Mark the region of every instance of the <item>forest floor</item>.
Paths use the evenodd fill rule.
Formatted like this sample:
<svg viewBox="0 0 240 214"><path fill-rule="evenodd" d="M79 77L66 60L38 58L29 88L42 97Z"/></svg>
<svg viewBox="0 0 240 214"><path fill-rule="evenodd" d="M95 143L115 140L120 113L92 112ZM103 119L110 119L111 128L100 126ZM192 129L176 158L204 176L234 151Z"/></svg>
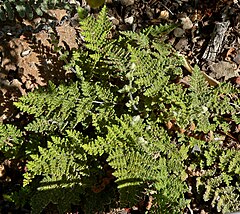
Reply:
<svg viewBox="0 0 240 214"><path fill-rule="evenodd" d="M240 3L236 0L151 0L147 1L141 0L108 0L107 5L110 20L112 20L113 27L112 36L118 31L129 30L138 32L146 26L170 23L177 24L177 28L166 36L166 41L173 46L176 50L187 58L190 65L194 66L196 64L208 75L215 80L216 83L224 81L233 84L236 88L240 88ZM71 12L61 9L50 10L44 17L37 17L32 20L19 19L18 21L8 21L0 23L0 122L9 123L24 123L21 115L18 109L12 104L20 97L42 86L46 86L50 80L56 84L67 81L72 78L73 73L69 73L63 68L66 61L58 59L66 51L70 52L81 47L80 28L78 22L78 16L76 10ZM240 147L239 141L240 125L238 125L232 133L228 133L228 146ZM78 1L79 5L89 10L91 15L97 16L99 9L90 9L87 5L85 1ZM15 164L8 161L9 168L19 168L19 163ZM9 176L16 183L17 179ZM5 180L9 177L5 175Z"/></svg>

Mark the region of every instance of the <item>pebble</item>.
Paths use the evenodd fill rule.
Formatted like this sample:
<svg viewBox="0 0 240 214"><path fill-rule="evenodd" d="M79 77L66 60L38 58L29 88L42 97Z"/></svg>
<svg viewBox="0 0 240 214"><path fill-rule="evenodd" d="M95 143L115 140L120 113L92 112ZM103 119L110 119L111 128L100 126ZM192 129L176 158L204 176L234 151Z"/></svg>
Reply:
<svg viewBox="0 0 240 214"><path fill-rule="evenodd" d="M182 23L184 31L185 30L192 29L193 25L193 24L189 17L182 17L184 18L180 18L180 19Z"/></svg>
<svg viewBox="0 0 240 214"><path fill-rule="evenodd" d="M30 49L26 49L21 52L21 56L24 57L30 54L31 50Z"/></svg>
<svg viewBox="0 0 240 214"><path fill-rule="evenodd" d="M180 49L187 50L188 46L188 40L185 38L181 38L175 46L176 51L177 50L182 50Z"/></svg>
<svg viewBox="0 0 240 214"><path fill-rule="evenodd" d="M154 17L154 10L147 6L145 10L147 15L150 20L152 20Z"/></svg>
<svg viewBox="0 0 240 214"><path fill-rule="evenodd" d="M76 0L68 0L69 4L77 4Z"/></svg>
<svg viewBox="0 0 240 214"><path fill-rule="evenodd" d="M129 6L134 4L134 0L120 0L121 4L125 6Z"/></svg>
<svg viewBox="0 0 240 214"><path fill-rule="evenodd" d="M131 16L129 17L124 19L125 23L127 23L131 25L133 24L134 18L135 17Z"/></svg>
<svg viewBox="0 0 240 214"><path fill-rule="evenodd" d="M160 12L160 18L168 20L166 19L169 19L169 12L166 10L164 10Z"/></svg>
<svg viewBox="0 0 240 214"><path fill-rule="evenodd" d="M179 28L175 28L174 32L173 32L175 37L182 37L184 35L185 31L181 28L177 27Z"/></svg>
<svg viewBox="0 0 240 214"><path fill-rule="evenodd" d="M1 164L0 167L0 177L3 177L4 176L6 171L5 172L5 168L3 164Z"/></svg>

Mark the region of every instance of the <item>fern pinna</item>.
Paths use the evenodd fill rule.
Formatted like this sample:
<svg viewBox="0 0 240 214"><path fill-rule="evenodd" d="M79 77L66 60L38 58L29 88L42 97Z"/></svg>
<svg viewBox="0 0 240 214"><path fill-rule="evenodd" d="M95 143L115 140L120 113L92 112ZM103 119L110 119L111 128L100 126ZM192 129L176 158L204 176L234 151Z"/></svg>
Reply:
<svg viewBox="0 0 240 214"><path fill-rule="evenodd" d="M104 6L96 21L92 16L80 21L80 31L83 41L83 47L73 53L71 62L65 68L73 67L76 72L77 81L59 86L49 83L49 87L41 89L21 98L15 105L21 110L33 116L34 120L25 127L25 131L33 136L42 136L36 143L38 149L30 152L23 188L13 196L16 203L22 197L28 198L27 190L32 193L31 203L34 213L39 213L50 202L58 204L59 211L62 213L68 210L71 204L80 203L85 213L93 213L109 206L116 207L119 198L122 207L130 207L136 205L142 197L147 196L154 198L149 213L181 213L190 208L192 198L185 195L199 194L201 204L204 200L206 207L213 212L229 212L239 208L239 200L228 196L230 190L236 196L239 192L239 157L236 150L225 151L222 142L221 133L227 133L231 128L231 123L239 122L239 103L237 91L227 83L214 87L209 87L196 66L187 87L178 81L183 77L182 66L183 60L159 35L170 32L175 26L149 27L140 33L122 32L115 38L111 38L111 24L107 16L106 8ZM98 205L93 203L99 201Z"/></svg>

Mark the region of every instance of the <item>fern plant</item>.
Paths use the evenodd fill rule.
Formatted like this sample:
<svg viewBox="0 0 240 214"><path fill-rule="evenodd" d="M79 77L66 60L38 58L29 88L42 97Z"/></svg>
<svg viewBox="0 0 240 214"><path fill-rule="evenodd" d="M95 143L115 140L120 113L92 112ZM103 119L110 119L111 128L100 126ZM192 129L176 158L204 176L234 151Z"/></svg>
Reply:
<svg viewBox="0 0 240 214"><path fill-rule="evenodd" d="M7 158L16 158L18 155L20 149L24 141L23 138L23 134L17 127L10 124L6 124L6 125L0 123L0 150L4 155Z"/></svg>
<svg viewBox="0 0 240 214"><path fill-rule="evenodd" d="M215 142L215 145L209 148L206 148L204 154L204 159L201 159L202 163L199 164L204 172L202 176L197 178L196 187L197 185L197 192L203 195L203 200L207 202L211 202L211 207L216 209L218 212L227 213L231 211L235 211L240 210L240 201L239 197L240 191L239 187L240 181L239 175L240 173L240 167L239 163L240 159L239 152L235 150L223 150L219 144L220 143Z"/></svg>
<svg viewBox="0 0 240 214"><path fill-rule="evenodd" d="M232 201L233 196L227 197L232 189L236 195L239 187L239 169L234 166L239 165L239 157L229 159L224 157L235 157L237 151L225 152L223 148L217 147L220 143L218 139L219 131L226 133L230 128L228 121L239 122L239 103L237 91L227 83L216 87L209 87L199 69L195 67L188 89L177 81L184 76L181 67L183 60L170 46L165 44L160 35L170 31L175 27L167 26L149 27L138 34L131 32L121 32L117 38L111 38L111 24L108 20L105 6L100 13L97 20L91 17L86 18L80 22L83 47L73 53L71 62L66 68L73 67L76 72L77 80L68 84L56 86L50 82L48 88L41 89L21 98L15 105L22 111L32 115L34 120L25 127L25 131L33 136L43 136L36 141L37 149L29 152L30 158L27 165L28 170L24 176L24 187L20 192L15 194L13 198L17 202L17 195L24 195L25 199L30 196L24 190L31 189L31 202L34 213L38 213L51 202L57 204L61 213L67 211L71 204L79 202L86 213L94 213L97 209L91 200L96 201L98 197L105 203L110 203L109 197L105 193L114 192L113 198L117 201L119 196L122 207L130 207L137 204L143 195L148 195L154 198L150 213L182 213L191 202L190 198L184 197L189 190L187 168L204 169L207 173L198 179L199 192L205 201L211 201L213 209L217 211L234 211L238 206L238 199ZM203 141L195 139L202 135L211 135L207 145ZM118 195L109 187L113 182L117 186ZM200 152L199 157L193 152L196 145ZM200 189L201 183L206 184L206 189ZM106 170L106 165L114 171ZM214 171L217 162L218 170ZM65 199L64 194L69 198ZM88 199L84 200L87 195Z"/></svg>

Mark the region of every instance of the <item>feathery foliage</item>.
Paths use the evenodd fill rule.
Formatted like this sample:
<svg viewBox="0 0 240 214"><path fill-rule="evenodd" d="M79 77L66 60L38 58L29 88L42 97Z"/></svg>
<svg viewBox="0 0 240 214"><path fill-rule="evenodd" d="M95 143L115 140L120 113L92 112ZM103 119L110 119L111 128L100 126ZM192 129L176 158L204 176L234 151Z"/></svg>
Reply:
<svg viewBox="0 0 240 214"><path fill-rule="evenodd" d="M6 125L0 123L0 150L3 154L4 152L5 157L10 158L15 158L17 155L21 146L23 143L23 135L21 131L16 127L10 124L6 124Z"/></svg>
<svg viewBox="0 0 240 214"><path fill-rule="evenodd" d="M150 213L181 213L189 205L190 201L185 195L190 191L188 171L203 170L204 174L196 179L197 191L206 203L210 203L213 210L220 212L235 211L239 206L239 198L234 198L239 192L239 155L236 150L226 151L220 146L222 142L218 131L225 133L230 129L228 120L239 122L239 103L237 91L227 83L214 87L209 87L199 69L195 68L190 80L188 88L177 82L184 76L181 67L183 60L170 46L165 44L159 33L168 33L174 26L161 26L148 28L138 34L133 32L123 32L116 38L111 38L111 25L107 17L106 7L104 7L96 20L90 16L80 22L83 47L73 53L71 63L67 66L74 67L78 81L59 86L49 83L48 88L41 89L21 98L15 105L22 111L32 115L34 120L25 127L25 132L46 137L38 140L38 149L32 152L27 166L28 170L24 176L24 188L32 190L31 204L35 213L39 213L49 202L57 203L60 212L64 212L69 209L70 205L78 202L86 203L83 207L86 213L96 212L97 208L90 205L99 200L109 204L109 198L105 193L114 192L112 196L117 202L119 193L121 206L132 206L137 204L145 194L154 198ZM207 142L195 139L202 135L211 137ZM109 186L113 183L117 186L116 193ZM229 196L231 190L234 194Z"/></svg>

